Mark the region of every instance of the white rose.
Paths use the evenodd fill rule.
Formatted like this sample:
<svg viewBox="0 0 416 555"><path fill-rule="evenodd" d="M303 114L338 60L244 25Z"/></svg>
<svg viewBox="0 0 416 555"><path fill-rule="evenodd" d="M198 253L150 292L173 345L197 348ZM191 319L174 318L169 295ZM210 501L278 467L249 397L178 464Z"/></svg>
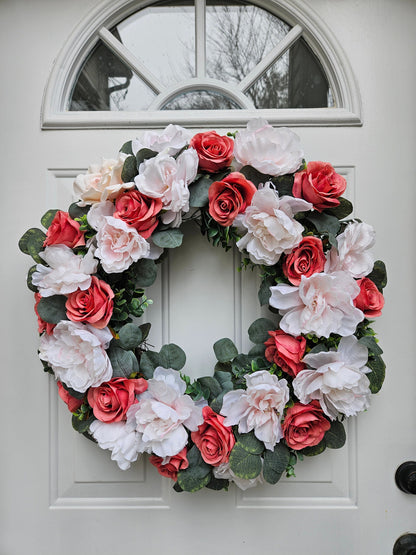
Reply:
<svg viewBox="0 0 416 555"><path fill-rule="evenodd" d="M149 243L138 233L136 229L126 224L123 220L109 216L104 217L105 222L99 230L96 236L97 244L97 249L94 255L99 258L104 271L108 273L119 273L128 269L132 263L149 255L150 249Z"/></svg>
<svg viewBox="0 0 416 555"><path fill-rule="evenodd" d="M355 331L357 326L364 318L363 312L354 306L353 299L359 294L360 288L352 277L347 272L337 272L333 274L318 273L308 277L302 276L299 287L290 286L285 284L280 284L270 287L271 295L269 302L272 307L277 308L283 317L279 325L282 330L293 336L304 334L313 333L319 337L328 337L332 332L344 336L352 335Z"/></svg>
<svg viewBox="0 0 416 555"><path fill-rule="evenodd" d="M258 118L248 122L246 130L239 131L236 135L234 146L234 157L241 167L245 165L250 165L265 175L275 176L293 173L298 170L303 160L304 154L299 137L293 132L287 128L274 128L264 119Z"/></svg>
<svg viewBox="0 0 416 555"><path fill-rule="evenodd" d="M238 215L235 221L236 227L248 229L246 235L236 243L240 251L246 250L252 262L256 264L275 265L279 259L282 253L290 253L292 249L298 245L302 239L303 226L293 218L294 214L300 211L306 211L311 209L312 205L306 201L288 196L279 197L278 192L273 189L268 183L254 194L251 203L243 215Z"/></svg>
<svg viewBox="0 0 416 555"><path fill-rule="evenodd" d="M325 269L326 273L330 273L339 270L347 271L355 278L361 278L369 274L372 270L374 263L374 256L369 250L375 245L375 231L371 225L361 222L351 222L337 238L338 250L334 247L330 251Z"/></svg>
<svg viewBox="0 0 416 555"><path fill-rule="evenodd" d="M38 255L42 257L48 265L48 267L41 264L37 265L32 277L33 284L37 286L42 297L46 297L54 295L66 295L79 289L84 290L88 289L91 284L91 274L96 273L98 261L94 259L94 252L91 248L85 256L77 255L68 247L64 245L52 245L47 247Z"/></svg>
<svg viewBox="0 0 416 555"><path fill-rule="evenodd" d="M98 444L100 448L112 451L111 459L116 461L121 470L126 470L130 468L132 462L136 461L138 457L138 436L132 427L123 422L105 423L95 419L90 426L90 432Z"/></svg>
<svg viewBox="0 0 416 555"><path fill-rule="evenodd" d="M97 329L89 325L65 320L58 323L55 327L52 335L43 334L40 341L39 357L50 365L55 374L56 378L75 390L83 393L90 387L97 387L112 378L112 369L110 361L105 350L112 339L112 335L108 328Z"/></svg>
<svg viewBox="0 0 416 555"><path fill-rule="evenodd" d="M369 380L365 374L371 371L365 366L368 359L368 351L366 347L358 342L357 338L353 336L341 338L337 351L332 351L306 355L303 360L311 369L306 369L299 372L293 381L294 392L302 404L308 404L315 399L319 401L324 412L329 418L335 419L340 413L351 417L368 408L370 395Z"/></svg>
<svg viewBox="0 0 416 555"><path fill-rule="evenodd" d="M148 389L138 397L139 403L131 406L127 414L127 421L134 424L135 428L139 434L139 444L141 452L151 452L161 457L174 456L184 448L188 441L188 434L185 427L191 431L197 431L199 425L203 424L202 407L196 405L189 395L185 395L186 383L181 379L179 371L157 367L152 378L148 380Z"/></svg>
<svg viewBox="0 0 416 555"><path fill-rule="evenodd" d="M173 156L189 143L192 135L189 131L182 127L177 125L169 124L162 132L150 131L145 131L141 138L137 138L132 141L132 150L135 155L140 150L144 148L150 149L156 152L163 152L171 156Z"/></svg>
<svg viewBox="0 0 416 555"><path fill-rule="evenodd" d="M95 164L90 166L87 173L78 175L74 182L74 193L80 200L79 205L84 206L102 201L115 199L122 190L133 188L135 183L122 183L121 174L127 154L120 153L117 160L113 159L104 159L101 165Z"/></svg>
<svg viewBox="0 0 416 555"><path fill-rule="evenodd" d="M275 444L279 442L283 435L281 423L285 406L289 399L289 388L285 379L280 379L266 371L258 371L251 374L245 375L247 389L227 392L224 396L221 414L225 416L224 425L229 426L238 425L238 433L247 433L253 430L256 437L265 444L266 449L273 450Z"/></svg>

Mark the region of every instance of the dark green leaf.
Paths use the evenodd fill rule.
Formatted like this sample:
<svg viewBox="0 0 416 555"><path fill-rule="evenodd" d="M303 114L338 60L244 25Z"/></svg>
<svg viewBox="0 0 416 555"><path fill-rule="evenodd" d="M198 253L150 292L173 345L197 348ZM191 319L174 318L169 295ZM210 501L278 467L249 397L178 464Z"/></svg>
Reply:
<svg viewBox="0 0 416 555"><path fill-rule="evenodd" d="M179 493L183 492L184 491L179 485L176 481L175 484L173 486L174 491L178 492Z"/></svg>
<svg viewBox="0 0 416 555"><path fill-rule="evenodd" d="M299 452L306 456L315 456L325 451L326 447L326 442L324 438L319 444L311 447L306 447Z"/></svg>
<svg viewBox="0 0 416 555"><path fill-rule="evenodd" d="M316 212L309 212L305 213L305 218L312 223L320 234L324 234L328 235L329 242L334 246L337 246L336 236L340 228L341 224L339 220L335 217L331 215L323 213L319 213L315 211Z"/></svg>
<svg viewBox="0 0 416 555"><path fill-rule="evenodd" d="M214 398L221 394L222 390L222 389L219 383L214 377L206 376L207 377L202 377L197 380L200 384L203 389L208 389L210 393L209 398L210 399Z"/></svg>
<svg viewBox="0 0 416 555"><path fill-rule="evenodd" d="M55 324L59 323L62 320L67 320L66 310L65 305L67 298L62 295L53 295L53 296L41 298L37 308L38 313L41 319L48 323Z"/></svg>
<svg viewBox="0 0 416 555"><path fill-rule="evenodd" d="M232 377L231 373L227 371L215 370L214 377L220 385L222 390L226 391L225 392L233 390L233 386Z"/></svg>
<svg viewBox="0 0 416 555"><path fill-rule="evenodd" d="M367 374L367 376L370 382L370 391L374 394L378 392L381 388L383 384L385 377L385 371L386 367L384 362L381 356L377 355L368 359L367 365L371 370L371 372Z"/></svg>
<svg viewBox="0 0 416 555"><path fill-rule="evenodd" d="M181 370L184 366L186 362L186 355L184 351L177 345L172 343L162 346L159 354L160 358L160 365L167 369L171 368L175 370Z"/></svg>
<svg viewBox="0 0 416 555"><path fill-rule="evenodd" d="M229 486L229 480L222 479L218 479L212 476L210 482L205 486L209 489L216 490L214 491L219 491L223 489L227 490Z"/></svg>
<svg viewBox="0 0 416 555"><path fill-rule="evenodd" d="M262 280L258 293L258 298L261 306L264 306L269 304L269 300L271 295L270 287L274 285L275 285L275 281L274 276L268 276Z"/></svg>
<svg viewBox="0 0 416 555"><path fill-rule="evenodd" d="M121 174L121 178L124 183L128 183L133 182L135 177L138 173L136 163L136 156L131 155L126 158L124 162L123 167Z"/></svg>
<svg viewBox="0 0 416 555"><path fill-rule="evenodd" d="M253 167L248 165L243 167L238 171L245 176L247 180L251 181L257 188L260 183L263 184L270 180L271 176L262 173L257 170Z"/></svg>
<svg viewBox="0 0 416 555"><path fill-rule="evenodd" d="M334 449L342 448L345 443L346 439L346 435L345 430L343 424L339 421L335 420L331 422L331 427L325 434L324 438L326 442L326 446L329 448Z"/></svg>
<svg viewBox="0 0 416 555"><path fill-rule="evenodd" d="M222 408L224 395L228 392L223 390L220 394L209 402L209 406L211 407L213 411L219 414Z"/></svg>
<svg viewBox="0 0 416 555"><path fill-rule="evenodd" d="M76 202L71 204L68 210L69 216L73 219L77 218L81 218L83 215L87 214L90 208L89 206L81 207L80 207Z"/></svg>
<svg viewBox="0 0 416 555"><path fill-rule="evenodd" d="M58 209L50 209L42 216L41 220L41 224L47 229L49 228L55 216L58 211Z"/></svg>
<svg viewBox="0 0 416 555"><path fill-rule="evenodd" d="M353 206L351 202L347 199L343 197L339 197L340 204L336 207L326 209L325 212L326 212L340 220L350 215L353 210Z"/></svg>
<svg viewBox="0 0 416 555"><path fill-rule="evenodd" d="M132 140L125 142L121 148L120 151L122 153L130 155L133 155L132 146Z"/></svg>
<svg viewBox="0 0 416 555"><path fill-rule="evenodd" d="M151 324L150 323L146 323L139 326L139 327L142 333L142 339L144 342L147 338L149 334L151 328Z"/></svg>
<svg viewBox="0 0 416 555"><path fill-rule="evenodd" d="M127 323L118 331L119 337L119 346L123 349L128 351L133 350L139 346L143 339L142 334L140 327L132 323Z"/></svg>
<svg viewBox="0 0 416 555"><path fill-rule="evenodd" d="M244 434L236 433L236 440L239 446L244 449L248 452L252 454L261 455L265 448L264 443L258 439L255 435L253 431Z"/></svg>
<svg viewBox="0 0 416 555"><path fill-rule="evenodd" d="M222 362L217 362L214 368L215 373L219 372L230 373L232 369L232 366L230 362L220 363Z"/></svg>
<svg viewBox="0 0 416 555"><path fill-rule="evenodd" d="M182 243L183 238L183 234L180 230L175 228L176 229L170 229L153 233L152 238L154 244L162 248L174 248L179 247Z"/></svg>
<svg viewBox="0 0 416 555"><path fill-rule="evenodd" d="M157 152L147 148L143 148L136 153L136 156L137 170L139 170L140 165L146 160L150 159L154 157L159 153Z"/></svg>
<svg viewBox="0 0 416 555"><path fill-rule="evenodd" d="M230 361L238 355L238 351L234 344L232 340L228 338L224 338L217 341L213 346L216 357L219 362L226 362Z"/></svg>
<svg viewBox="0 0 416 555"><path fill-rule="evenodd" d="M278 192L280 197L286 195L293 196L292 192L293 188L294 176L291 174L287 175L279 176L271 179L272 182L275 186Z"/></svg>
<svg viewBox="0 0 416 555"><path fill-rule="evenodd" d="M79 400L84 399L84 398L86 395L85 391L84 393L79 392L68 386L63 382L61 382L62 385L65 390L73 397Z"/></svg>
<svg viewBox="0 0 416 555"><path fill-rule="evenodd" d="M148 287L152 285L156 279L157 275L157 267L154 260L148 259L141 259L131 266L131 274L134 278L136 286L142 288Z"/></svg>
<svg viewBox="0 0 416 555"><path fill-rule="evenodd" d="M19 242L19 247L22 252L31 256L37 263L44 264L44 262L41 257L39 257L38 253L43 250L43 244L46 238L46 234L38 228L31 228L23 235Z"/></svg>
<svg viewBox="0 0 416 555"><path fill-rule="evenodd" d="M328 348L323 344L320 343L312 348L308 353L309 354L316 354L322 352L328 352Z"/></svg>
<svg viewBox="0 0 416 555"><path fill-rule="evenodd" d="M273 331L276 329L276 325L270 320L265 318L259 318L251 324L248 330L249 340L256 344L262 344L270 338L268 331Z"/></svg>
<svg viewBox="0 0 416 555"><path fill-rule="evenodd" d="M83 420L79 420L74 414L72 417L72 425L75 430L80 433L83 434L88 431L89 427L96 418L92 415L87 419Z"/></svg>
<svg viewBox="0 0 416 555"><path fill-rule="evenodd" d="M204 175L192 184L189 188L190 196L189 203L190 207L203 207L208 205L208 192L209 188L213 182L211 175Z"/></svg>
<svg viewBox="0 0 416 555"><path fill-rule="evenodd" d="M231 451L229 460L230 468L235 474L237 476L244 479L254 479L259 475L262 469L262 463L260 455L251 453L236 443Z"/></svg>
<svg viewBox="0 0 416 555"><path fill-rule="evenodd" d="M275 445L275 446L273 451L266 449L264 453L264 457L263 474L264 478L268 483L275 484L279 481L289 462L290 456L290 452L286 445L279 443Z"/></svg>
<svg viewBox="0 0 416 555"><path fill-rule="evenodd" d="M188 468L179 472L177 477L177 481L182 490L190 492L194 492L199 490L206 486L212 479L211 468L208 464L204 462L199 451L195 445L187 452L187 457L189 464Z"/></svg>
<svg viewBox="0 0 416 555"><path fill-rule="evenodd" d="M107 351L113 370L112 378L119 377L128 378L133 373L139 372L139 366L135 354L131 351L127 351L118 346L112 343Z"/></svg>
<svg viewBox="0 0 416 555"><path fill-rule="evenodd" d="M38 292L38 288L32 283L32 278L33 274L36 270L36 264L29 269L27 276L27 285L30 290L34 292Z"/></svg>
<svg viewBox="0 0 416 555"><path fill-rule="evenodd" d="M256 344L249 350L248 355L255 358L258 357L264 357L265 353L265 345L263 344Z"/></svg>
<svg viewBox="0 0 416 555"><path fill-rule="evenodd" d="M140 367L140 371L146 379L152 379L154 371L156 367L160 366L160 358L159 353L152 351L146 351L141 355L139 367Z"/></svg>
<svg viewBox="0 0 416 555"><path fill-rule="evenodd" d="M372 272L366 277L375 283L380 292L384 292L383 291L387 284L387 275L386 268L384 262L377 260L374 264Z"/></svg>
<svg viewBox="0 0 416 555"><path fill-rule="evenodd" d="M379 355L383 354L383 350L380 348L375 339L374 336L364 336L359 339L359 342L368 348L369 352L375 355Z"/></svg>

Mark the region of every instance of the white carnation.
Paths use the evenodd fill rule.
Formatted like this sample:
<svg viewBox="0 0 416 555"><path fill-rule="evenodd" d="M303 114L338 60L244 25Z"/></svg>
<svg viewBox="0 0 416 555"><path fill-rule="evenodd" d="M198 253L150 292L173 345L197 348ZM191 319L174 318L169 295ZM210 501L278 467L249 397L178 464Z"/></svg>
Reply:
<svg viewBox="0 0 416 555"><path fill-rule="evenodd" d="M77 255L68 247L64 245L52 245L46 247L39 255L49 266L38 264L32 278L33 284L37 286L42 297L46 297L56 295L66 295L79 289L84 290L88 289L91 284L91 274L96 273L98 261L94 259L94 252L91 248L85 256Z"/></svg>
<svg viewBox="0 0 416 555"><path fill-rule="evenodd" d="M106 350L113 336L108 328L100 329L95 328L90 325L65 320L58 323L55 327L52 335L43 334L40 341L39 357L50 365L55 374L56 378L75 390L82 393L90 387L97 387L112 378L112 368Z"/></svg>
<svg viewBox="0 0 416 555"><path fill-rule="evenodd" d="M95 419L90 426L90 432L98 444L100 448L112 451L111 459L116 461L121 470L126 470L130 468L132 462L136 461L138 457L138 435L132 427L123 422L105 423Z"/></svg>
<svg viewBox="0 0 416 555"><path fill-rule="evenodd" d="M301 403L308 404L315 399L319 401L324 412L329 418L334 419L340 414L352 416L369 408L369 400L370 396L369 381L365 374L371 371L365 366L368 359L368 350L364 345L360 344L355 336L341 338L337 351L332 351L306 355L302 360L312 369L306 369L299 372L293 382L294 391Z"/></svg>
<svg viewBox="0 0 416 555"><path fill-rule="evenodd" d="M299 138L294 132L287 128L273 128L265 119L257 118L248 122L246 130L241 130L236 134L234 146L234 156L240 167L246 165L250 165L265 175L275 176L293 173L298 170L302 162L304 155Z"/></svg>
<svg viewBox="0 0 416 555"><path fill-rule="evenodd" d="M163 152L169 156L173 156L179 152L183 147L187 145L192 137L192 133L182 127L177 125L169 124L162 132L150 131L145 131L141 137L137 138L132 141L132 150L135 155L140 150L144 148L150 149L158 153Z"/></svg>

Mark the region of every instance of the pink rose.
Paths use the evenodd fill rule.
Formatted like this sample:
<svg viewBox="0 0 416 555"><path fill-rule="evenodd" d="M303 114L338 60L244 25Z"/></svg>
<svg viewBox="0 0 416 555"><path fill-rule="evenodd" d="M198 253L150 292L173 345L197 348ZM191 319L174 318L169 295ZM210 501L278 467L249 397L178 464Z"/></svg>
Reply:
<svg viewBox="0 0 416 555"><path fill-rule="evenodd" d="M107 326L113 312L113 303L114 293L108 284L95 276L91 276L91 284L89 288L85 290L78 290L69 294L65 305L68 319L74 322L81 322L88 323L98 329L102 329Z"/></svg>
<svg viewBox="0 0 416 555"><path fill-rule="evenodd" d="M189 464L187 457L187 449L185 446L179 453L173 456L169 457L160 457L152 454L149 458L149 462L157 468L159 473L163 476L170 478L176 481L178 472L187 468L188 468Z"/></svg>
<svg viewBox="0 0 416 555"><path fill-rule="evenodd" d="M47 231L45 240L43 245L46 246L62 244L72 248L85 245L85 240L84 233L80 229L80 224L71 218L67 212L62 211L58 211L55 215Z"/></svg>
<svg viewBox="0 0 416 555"><path fill-rule="evenodd" d="M338 199L344 192L346 188L346 182L345 178L335 172L334 168L328 163L320 162L316 162L309 162L306 169L296 173L294 178L293 191L293 195L298 198L301 198L313 204L314 208L320 212L326 208L337 207L340 203Z"/></svg>
<svg viewBox="0 0 416 555"><path fill-rule="evenodd" d="M130 226L134 227L143 238L147 239L158 225L157 215L162 210L162 200L159 198L151 198L141 193L137 190L125 192L118 197L115 204L115 212L112 216L123 220Z"/></svg>
<svg viewBox="0 0 416 555"><path fill-rule="evenodd" d="M325 417L318 400L313 400L307 406L300 403L296 403L288 409L282 427L285 440L288 446L296 451L307 447L311 447L319 444L330 427L330 421Z"/></svg>
<svg viewBox="0 0 416 555"><path fill-rule="evenodd" d="M230 137L218 135L214 130L209 132L201 133L196 134L190 141L190 146L196 150L199 160L199 168L203 171L214 173L230 166L233 156L234 142Z"/></svg>
<svg viewBox="0 0 416 555"><path fill-rule="evenodd" d="M42 297L40 293L35 293L35 304L34 309L38 319L38 331L41 335L45 330L48 335L51 335L56 324L52 324L48 323L41 319L38 313L37 308L40 301Z"/></svg>
<svg viewBox="0 0 416 555"><path fill-rule="evenodd" d="M384 298L382 294L371 279L365 277L356 281L360 288L360 291L357 297L353 300L355 306L362 311L367 318L372 318L381 316L383 305L384 307Z"/></svg>
<svg viewBox="0 0 416 555"><path fill-rule="evenodd" d="M282 267L283 273L293 285L300 285L302 275L308 277L313 274L323 272L325 266L326 260L321 239L311 236L304 237L299 245L293 249L291 253L285 257Z"/></svg>
<svg viewBox="0 0 416 555"><path fill-rule="evenodd" d="M301 360L304 356L306 345L306 340L303 336L294 337L281 330L277 330L268 332L271 337L265 342L266 349L265 352L265 356L267 360L276 364L292 377L295 377L299 372L305 368L305 364Z"/></svg>
<svg viewBox="0 0 416 555"><path fill-rule="evenodd" d="M58 393L60 397L67 405L70 412L76 412L81 406L84 402L84 398L78 399L69 394L69 393L64 387L60 381L57 381L58 389Z"/></svg>
<svg viewBox="0 0 416 555"><path fill-rule="evenodd" d="M94 415L98 420L108 423L118 422L126 419L126 413L131 405L137 403L136 395L142 393L147 390L148 385L146 380L142 378L134 379L129 379L128 378L114 378L104 383L97 387L91 387L88 391L88 404L92 407Z"/></svg>
<svg viewBox="0 0 416 555"><path fill-rule="evenodd" d="M205 406L202 410L202 414L204 419L204 423L198 427L198 431L190 433L192 440L196 445L200 451L202 457L205 462L213 466L219 466L220 464L228 462L230 453L235 443L235 439L233 433L232 428L224 425L224 417L214 412L209 406Z"/></svg>
<svg viewBox="0 0 416 555"><path fill-rule="evenodd" d="M209 212L213 219L224 227L232 225L235 218L238 214L245 212L246 207L250 205L253 196L257 190L254 184L246 179L243 174L236 172L232 172L221 181L214 182L209 188L208 194L209 196Z"/></svg>

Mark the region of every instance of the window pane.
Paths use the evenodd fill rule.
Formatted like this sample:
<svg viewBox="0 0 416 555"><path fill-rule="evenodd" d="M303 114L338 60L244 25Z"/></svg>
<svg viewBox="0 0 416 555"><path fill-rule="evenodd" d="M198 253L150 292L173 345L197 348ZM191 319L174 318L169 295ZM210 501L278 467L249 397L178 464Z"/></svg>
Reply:
<svg viewBox="0 0 416 555"><path fill-rule="evenodd" d="M180 94L171 100L162 107L162 110L214 110L239 109L239 107L233 100L218 92L201 90L202 91L190 91Z"/></svg>
<svg viewBox="0 0 416 555"><path fill-rule="evenodd" d="M256 6L243 4L235 2L207 0L206 15L206 42L207 76L229 83L238 83L263 59L266 54L276 46L288 32L291 27L276 16Z"/></svg>

